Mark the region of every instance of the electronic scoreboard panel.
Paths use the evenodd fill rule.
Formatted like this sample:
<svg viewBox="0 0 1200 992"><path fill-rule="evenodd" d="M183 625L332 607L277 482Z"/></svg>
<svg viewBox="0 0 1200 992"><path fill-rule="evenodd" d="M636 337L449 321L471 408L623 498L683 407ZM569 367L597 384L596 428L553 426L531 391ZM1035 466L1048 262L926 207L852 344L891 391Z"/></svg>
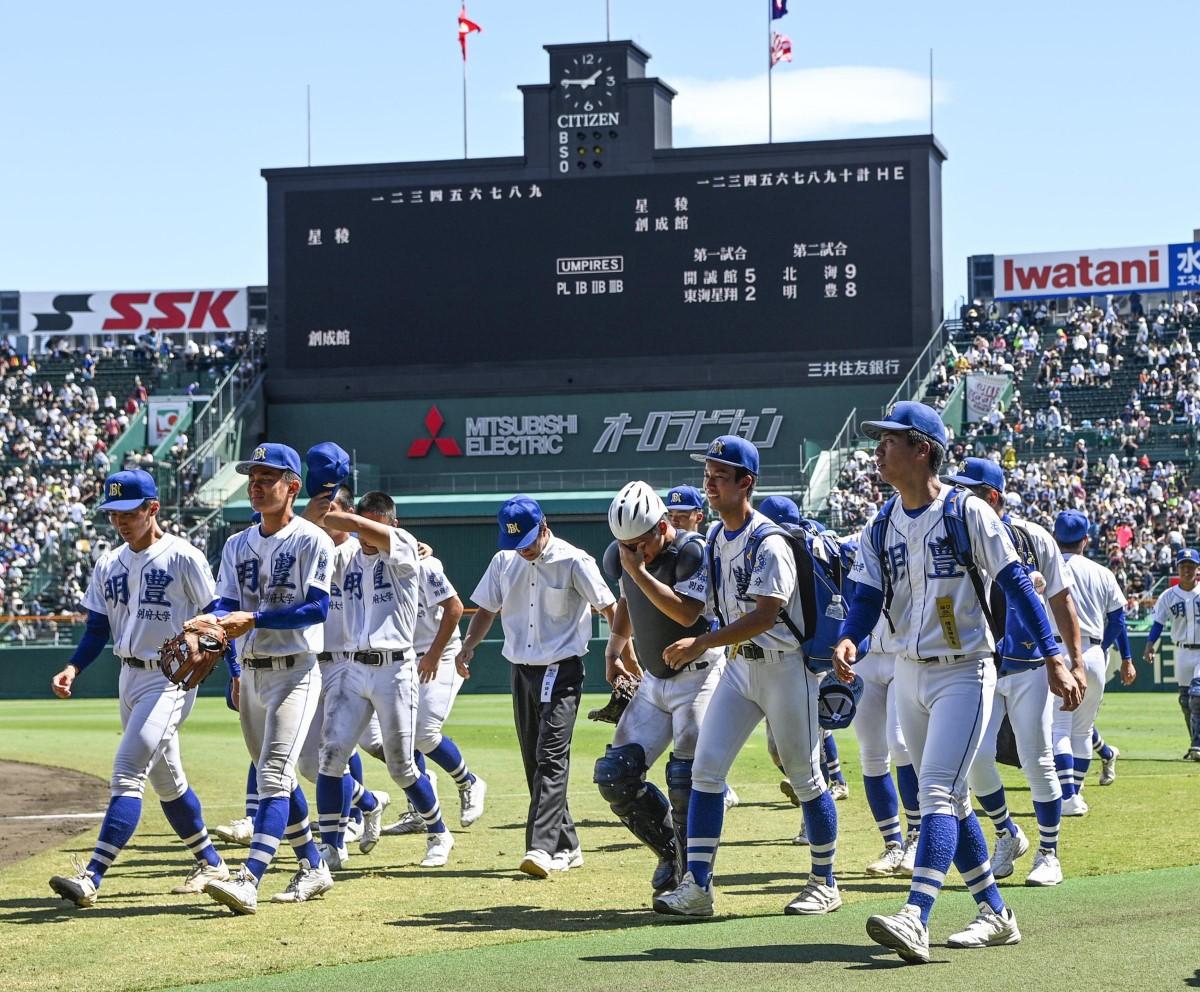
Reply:
<svg viewBox="0 0 1200 992"><path fill-rule="evenodd" d="M620 65L603 113L579 114L580 85L591 78L572 63L588 58L568 45L551 53L564 62L559 85L526 87L525 158L269 171L271 390L278 396L411 394L425 388L497 391L750 383L769 370L794 384L899 381L936 326L940 303L940 148L926 137L677 150L663 147L662 107L674 93L657 80L627 78L641 50L614 42L590 64ZM546 133L531 135L530 120L546 120Z"/></svg>

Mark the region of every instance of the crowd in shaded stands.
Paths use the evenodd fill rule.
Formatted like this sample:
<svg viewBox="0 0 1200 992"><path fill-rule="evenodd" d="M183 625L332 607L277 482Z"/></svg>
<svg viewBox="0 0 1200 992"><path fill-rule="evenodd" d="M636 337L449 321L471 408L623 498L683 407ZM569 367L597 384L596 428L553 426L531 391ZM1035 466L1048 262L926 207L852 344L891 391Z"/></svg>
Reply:
<svg viewBox="0 0 1200 992"><path fill-rule="evenodd" d="M107 339L94 348L79 348L69 337L51 343L43 355L24 355L17 351L11 338L0 339L0 615L19 618L76 613L95 558L107 547L109 527L89 509L107 474L122 468L154 468L154 457L143 442L130 447L119 465L114 465L109 452L166 374L197 374L186 386L171 385L170 393L206 391L232 368L244 352L244 336L220 338L211 343L162 341L148 335L135 339ZM48 621L16 619L3 630L4 641L27 640L47 633ZM186 435L180 435L166 457L178 460L187 452ZM177 522L165 519L168 531L180 533Z"/></svg>
<svg viewBox="0 0 1200 992"><path fill-rule="evenodd" d="M972 307L965 314L963 334L933 378L926 401L943 408L964 374L981 371L1012 374L1015 387L1009 406L956 435L953 429L948 461L953 466L969 455L993 458L1006 469L1009 506L1014 513L1049 527L1058 509L1075 508L1087 512L1091 526L1089 554L1112 568L1138 613L1155 581L1172 570L1176 549L1200 544L1200 489L1187 464L1152 459L1145 449L1156 441L1156 431L1168 431L1174 448L1194 452L1200 423L1200 317L1195 300L1186 296L1167 307L1118 315L1114 307L1078 307L1054 327L1045 306L1027 312L1016 306L1002 318L995 307ZM889 493L877 478L869 451L859 450L846 462L828 502L830 525L841 534L859 530ZM1099 397L1086 408L1105 412L1101 416L1076 418L1068 405L1073 395Z"/></svg>

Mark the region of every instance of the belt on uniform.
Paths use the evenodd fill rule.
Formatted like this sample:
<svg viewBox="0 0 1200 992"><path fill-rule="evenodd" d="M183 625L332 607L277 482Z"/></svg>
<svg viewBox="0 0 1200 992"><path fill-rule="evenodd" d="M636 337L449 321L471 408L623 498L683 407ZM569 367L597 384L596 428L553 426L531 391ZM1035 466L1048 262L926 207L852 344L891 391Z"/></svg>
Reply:
<svg viewBox="0 0 1200 992"><path fill-rule="evenodd" d="M744 643L739 646L737 653L747 660L762 660L766 658L766 651L761 647L752 643Z"/></svg>
<svg viewBox="0 0 1200 992"><path fill-rule="evenodd" d="M334 656L332 652L321 652L317 654L317 658L318 662L325 662L333 660Z"/></svg>
<svg viewBox="0 0 1200 992"><path fill-rule="evenodd" d="M406 650L390 651L373 651L356 651L350 656L357 662L371 666L381 666L397 661L409 660L409 654Z"/></svg>
<svg viewBox="0 0 1200 992"><path fill-rule="evenodd" d="M261 658L244 658L242 662L243 666L255 670L262 670L278 668L294 668L299 656L290 655L286 656Z"/></svg>
<svg viewBox="0 0 1200 992"><path fill-rule="evenodd" d="M677 671L701 671L709 667L709 661L695 661L684 666Z"/></svg>
<svg viewBox="0 0 1200 992"><path fill-rule="evenodd" d="M124 657L119 659L121 663L127 665L132 668L147 670L153 669L158 667L157 662L130 657Z"/></svg>
<svg viewBox="0 0 1200 992"><path fill-rule="evenodd" d="M1177 644L1176 647L1191 650L1200 650L1200 644Z"/></svg>
<svg viewBox="0 0 1200 992"><path fill-rule="evenodd" d="M1089 637L1081 637L1081 641L1085 642L1089 646L1097 646L1102 644L1101 640ZM1064 643L1063 638L1059 635L1055 635L1054 640L1059 643ZM1186 647L1188 645L1180 645Z"/></svg>

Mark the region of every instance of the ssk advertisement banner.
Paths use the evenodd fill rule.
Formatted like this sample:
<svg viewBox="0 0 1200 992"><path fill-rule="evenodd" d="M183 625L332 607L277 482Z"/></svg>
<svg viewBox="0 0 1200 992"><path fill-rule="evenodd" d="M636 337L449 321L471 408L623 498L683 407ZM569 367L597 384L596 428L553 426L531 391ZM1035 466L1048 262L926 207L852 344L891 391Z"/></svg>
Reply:
<svg viewBox="0 0 1200 992"><path fill-rule="evenodd" d="M1153 291L1182 291L1200 289L1200 242L1060 252L994 256L995 300L1070 296L1095 296Z"/></svg>
<svg viewBox="0 0 1200 992"><path fill-rule="evenodd" d="M227 289L64 292L22 292L20 296L20 326L22 334L85 334L108 335L154 332L221 332L246 330L248 322L248 295L245 289Z"/></svg>

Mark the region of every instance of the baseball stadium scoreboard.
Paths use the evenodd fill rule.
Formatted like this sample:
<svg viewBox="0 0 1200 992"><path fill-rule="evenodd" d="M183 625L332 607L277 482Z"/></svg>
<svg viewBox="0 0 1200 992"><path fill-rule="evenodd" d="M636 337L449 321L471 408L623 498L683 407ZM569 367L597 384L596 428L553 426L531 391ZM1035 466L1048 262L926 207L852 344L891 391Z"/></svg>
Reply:
<svg viewBox="0 0 1200 992"><path fill-rule="evenodd" d="M549 46L551 82L524 87L525 155L516 158L268 170L272 395L279 400L413 394L436 387L442 394L651 386L746 385L764 380L794 385L897 381L941 319L940 148L931 137L670 149L671 87L643 74L647 54L630 41L598 44Z"/></svg>

